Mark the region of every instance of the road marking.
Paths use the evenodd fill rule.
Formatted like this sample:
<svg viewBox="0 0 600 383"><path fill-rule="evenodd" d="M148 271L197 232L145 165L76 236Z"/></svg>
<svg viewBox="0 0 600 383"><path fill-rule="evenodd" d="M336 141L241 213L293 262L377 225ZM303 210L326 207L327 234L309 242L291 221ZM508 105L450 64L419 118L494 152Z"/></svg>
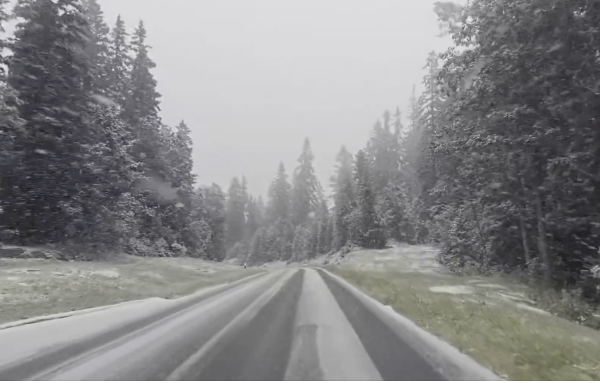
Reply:
<svg viewBox="0 0 600 383"><path fill-rule="evenodd" d="M286 373L285 380L309 380L314 374L314 368L319 368L323 380L382 380L378 371L329 289L317 271L305 268L303 288L299 304L296 321L296 335L292 352ZM318 366L313 365L318 362Z"/></svg>

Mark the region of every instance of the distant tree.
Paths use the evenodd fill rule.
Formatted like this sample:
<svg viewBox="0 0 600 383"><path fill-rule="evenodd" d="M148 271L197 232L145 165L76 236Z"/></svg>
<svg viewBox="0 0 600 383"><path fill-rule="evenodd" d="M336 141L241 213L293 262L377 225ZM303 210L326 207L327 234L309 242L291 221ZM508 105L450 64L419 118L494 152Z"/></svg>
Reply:
<svg viewBox="0 0 600 383"><path fill-rule="evenodd" d="M245 234L246 238L253 238L256 232L263 224L263 208L259 204L253 197L249 197L246 209L247 213L246 225L245 230Z"/></svg>
<svg viewBox="0 0 600 383"><path fill-rule="evenodd" d="M352 170L353 163L351 154L346 151L345 147L342 147L337 157L336 174L332 177L334 193L334 206L332 214L333 222L333 238L332 245L335 250L342 248L349 241L349 217L355 207L355 197Z"/></svg>
<svg viewBox="0 0 600 383"><path fill-rule="evenodd" d="M345 146L342 146L336 157L336 163L333 175L330 180L331 181L330 185L334 195L335 195L346 178L352 178L353 160L352 154L348 152Z"/></svg>
<svg viewBox="0 0 600 383"><path fill-rule="evenodd" d="M226 243L229 248L244 238L244 227L246 222L245 215L245 193L239 180L236 176L232 181L229 190L228 190L226 214L226 226L227 228Z"/></svg>
<svg viewBox="0 0 600 383"><path fill-rule="evenodd" d="M297 225L306 225L310 214L315 212L318 206L318 199L320 191L320 185L314 173L314 169L312 164L314 156L310 147L310 142L307 137L304 142L302 153L298 160L298 166L295 171L293 180L293 184L291 197L292 211L292 221Z"/></svg>
<svg viewBox="0 0 600 383"><path fill-rule="evenodd" d="M317 252L323 254L328 253L331 248L331 235L332 233L329 228L330 221L331 217L330 216L329 211L326 200L322 198L318 214L317 233Z"/></svg>
<svg viewBox="0 0 600 383"><path fill-rule="evenodd" d="M369 172L370 170L365 152L361 150L356 154L354 175L356 188L356 207L355 218L352 223L351 232L352 241L361 246L369 248L382 248L385 244L385 238L381 229L375 208L375 196Z"/></svg>
<svg viewBox="0 0 600 383"><path fill-rule="evenodd" d="M219 261L224 260L226 252L225 247L226 220L225 197L224 193L218 185L214 184L212 186L204 190L206 211L207 211L207 219L210 229L211 235L210 240L210 244L207 250L207 258Z"/></svg>
<svg viewBox="0 0 600 383"><path fill-rule="evenodd" d="M293 255L292 260L296 262L301 262L307 258L307 250L309 238L309 231L305 227L298 225L295 230L292 248Z"/></svg>
<svg viewBox="0 0 600 383"><path fill-rule="evenodd" d="M268 217L271 223L281 220L285 221L289 220L290 208L290 199L291 187L287 179L287 177L283 163L280 163L276 177L270 187L269 192L268 213Z"/></svg>

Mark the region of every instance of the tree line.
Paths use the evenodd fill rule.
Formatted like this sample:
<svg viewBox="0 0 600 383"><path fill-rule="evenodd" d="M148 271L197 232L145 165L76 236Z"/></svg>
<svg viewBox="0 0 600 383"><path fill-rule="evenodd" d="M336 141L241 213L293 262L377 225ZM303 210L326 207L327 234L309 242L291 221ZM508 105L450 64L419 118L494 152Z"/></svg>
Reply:
<svg viewBox="0 0 600 383"><path fill-rule="evenodd" d="M0 41L4 53L0 81L0 219L2 240L28 244L64 244L98 251L119 250L146 256L193 256L219 260L232 256L256 263L278 260L302 260L356 246L381 249L388 238L411 243L437 243L442 249L440 260L454 270L523 272L545 286L572 291L585 299L600 301L600 129L598 115L600 104L600 4L590 0L561 1L557 0L471 0L464 6L443 2L434 7L444 33L451 35L454 45L442 54L431 53L427 59L422 94L412 91L405 120L398 111L384 113L374 126L366 146L354 154L341 147L327 193L315 176L310 141L306 139L296 166L290 175L280 163L266 200L249 195L245 178L233 180L226 194L217 185L198 189L192 170L190 129L183 122L174 128L166 126L159 117L160 100L143 22L130 34L120 18L109 29L95 0L19 0L13 11L6 11L7 0L0 1L0 23L15 18L18 22L14 36Z"/></svg>
<svg viewBox="0 0 600 383"><path fill-rule="evenodd" d="M131 33L119 16L112 28L108 28L97 0L18 0L13 10L7 10L8 0L1 0L0 5L0 23L17 20L15 34L0 41L0 46L10 52L1 58L3 68L0 78L0 217L2 240L23 244L54 244L91 252L124 251L145 256L166 256L189 255L220 260L225 254L223 238L225 194L216 186L202 189L194 188L195 177L192 173L192 143L189 129L183 121L174 129L164 124L159 116L160 98L152 72L155 64L150 57L150 47L146 44L147 33L142 20Z"/></svg>
<svg viewBox="0 0 600 383"><path fill-rule="evenodd" d="M266 208L256 204L266 218L247 234L251 257L255 259L298 259L341 249L353 244L377 249L389 238L412 243L437 243L441 248L440 261L459 273L464 271L520 273L538 285L562 290L600 304L600 69L600 3L589 0L562 1L558 0L472 0L463 6L448 2L439 2L434 6L443 32L452 37L453 45L443 54L431 53L427 59L422 94L411 94L407 116L408 126L402 127L400 113L385 113L372 129L371 139L355 156L342 149L338 154L330 201L324 197L311 173L308 142L289 184L282 165L272 186Z"/></svg>
<svg viewBox="0 0 600 383"><path fill-rule="evenodd" d="M436 97L427 134L430 138L427 147L432 182L425 195L431 238L442 244L442 260L454 268L471 266L483 271L494 269L506 271L525 270L545 286L571 290L583 298L600 303L600 121L598 117L600 102L600 29L600 3L587 0L566 1L549 0L508 1L474 0L463 6L447 3L436 3L438 18L454 41L454 46L440 56L442 63L433 73L437 87L430 92Z"/></svg>
<svg viewBox="0 0 600 383"><path fill-rule="evenodd" d="M226 208L226 241L229 257L242 258L254 263L277 261L302 261L340 250L347 252L354 246L369 248L383 248L389 237L414 242L415 231L407 223L396 183L400 176L399 167L403 160L402 145L403 141L401 117L399 109L393 117L387 112L382 123L378 122L373 129L372 137L365 148L354 155L342 147L337 155L336 166L330 185L331 194L327 194L315 174L313 166L314 159L309 139L305 139L297 165L289 177L282 162L269 189L267 203L248 194L245 178L234 178L229 187Z"/></svg>

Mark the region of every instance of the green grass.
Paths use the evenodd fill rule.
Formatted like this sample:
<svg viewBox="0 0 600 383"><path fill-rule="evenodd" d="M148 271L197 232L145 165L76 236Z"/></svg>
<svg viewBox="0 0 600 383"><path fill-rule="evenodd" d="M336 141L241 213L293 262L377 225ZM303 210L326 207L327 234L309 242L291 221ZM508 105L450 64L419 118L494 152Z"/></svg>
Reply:
<svg viewBox="0 0 600 383"><path fill-rule="evenodd" d="M512 380L600 380L600 332L551 315L526 309L517 302L498 298L498 289L516 296L527 287L510 284L498 277L491 278L479 277L475 278L455 276L451 274L428 274L413 272L363 270L354 268L349 263L328 269L344 278L384 304L392 306L396 311L409 318L428 331L442 338L499 375ZM435 286L469 286L471 293L459 294L436 293L429 289ZM498 285L493 287L483 285Z"/></svg>
<svg viewBox="0 0 600 383"><path fill-rule="evenodd" d="M237 280L264 270L206 262L195 259L177 258L163 259L124 257L114 262L66 262L39 260L0 260L0 324L34 317L102 306L140 299L155 297L170 299L190 294L201 288Z"/></svg>

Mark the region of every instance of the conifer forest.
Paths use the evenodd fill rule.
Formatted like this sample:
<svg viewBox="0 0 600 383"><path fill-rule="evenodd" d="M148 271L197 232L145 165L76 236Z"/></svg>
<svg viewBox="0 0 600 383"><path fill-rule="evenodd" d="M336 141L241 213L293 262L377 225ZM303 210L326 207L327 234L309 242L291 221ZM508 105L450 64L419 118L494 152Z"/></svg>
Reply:
<svg viewBox="0 0 600 383"><path fill-rule="evenodd" d="M455 272L516 274L545 289L564 290L592 304L600 304L600 2L588 0L470 0L465 6L441 1L434 6L442 32L452 38L453 45L444 52L431 52L423 63L427 76L415 80L424 90L406 89L397 109L374 116L368 141L356 153L345 149L342 136L331 179L316 179L310 136L298 144L297 163L291 169L274 157L271 184L267 196L249 194L247 180L241 173L227 185L200 186L193 171L191 127L184 122L169 127L161 120L161 99L153 73L155 67L144 21L128 26L121 19L106 21L97 0L18 0L14 7L6 0L0 0L0 23L16 22L15 33L2 35L0 96L0 241L29 246L51 244L69 249L72 257L93 259L107 252L123 252L144 257L191 257L217 261L236 258L253 266L275 261L302 262L325 254L346 253L355 248L384 249L389 239L410 244L434 244L441 249L439 261Z"/></svg>

